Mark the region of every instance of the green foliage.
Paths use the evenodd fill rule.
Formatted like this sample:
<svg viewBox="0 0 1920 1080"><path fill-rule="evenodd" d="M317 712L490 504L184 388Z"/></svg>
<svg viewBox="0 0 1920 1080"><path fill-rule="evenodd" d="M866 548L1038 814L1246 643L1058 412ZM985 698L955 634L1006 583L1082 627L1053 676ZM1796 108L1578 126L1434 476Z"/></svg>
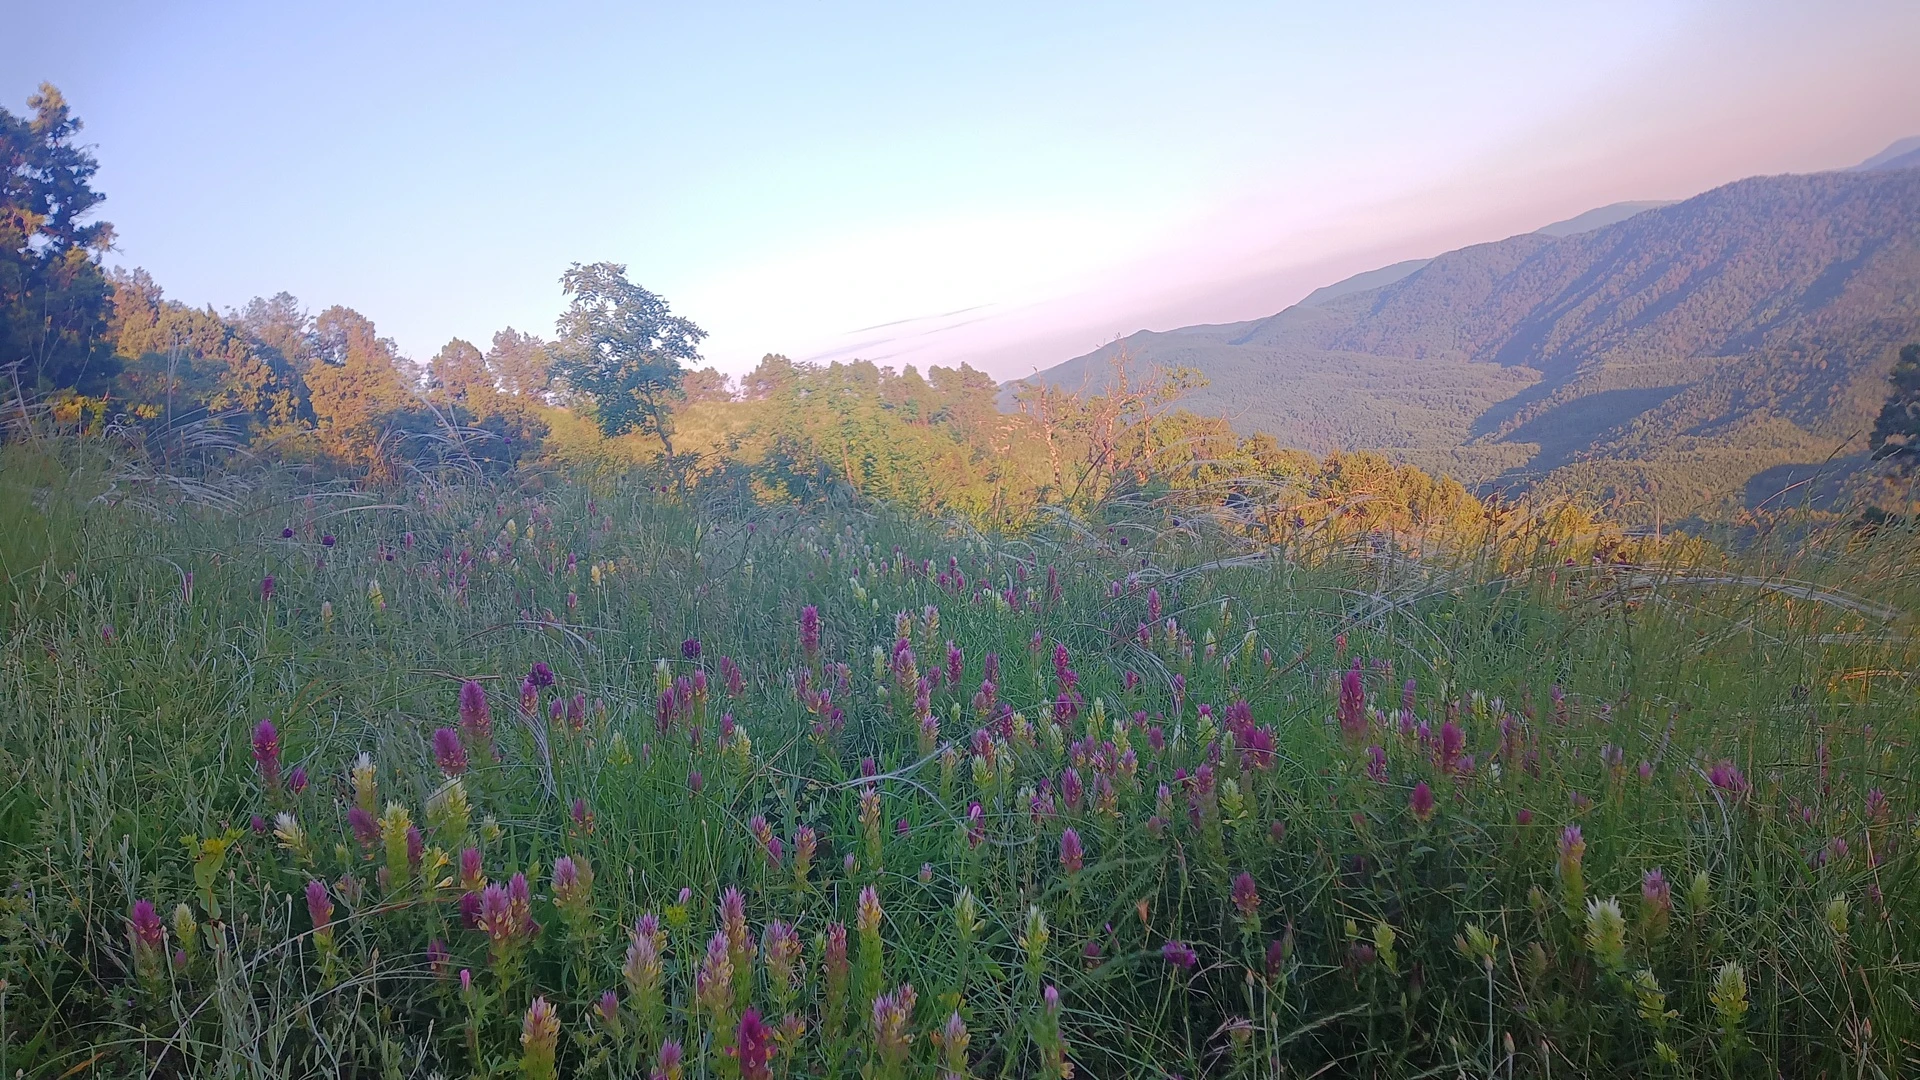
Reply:
<svg viewBox="0 0 1920 1080"><path fill-rule="evenodd" d="M1893 387L1876 421L1869 444L1876 458L1892 459L1900 472L1910 472L1920 460L1920 344L1910 344L1903 348L1890 377Z"/></svg>
<svg viewBox="0 0 1920 1080"><path fill-rule="evenodd" d="M98 162L75 141L81 126L56 88L44 82L28 102L32 117L20 117L0 107L0 259L0 368L9 371L23 396L62 388L84 395L98 394L120 367L104 339L113 291L97 259L112 243L112 228L106 222L86 221L104 197L90 186Z"/></svg>
<svg viewBox="0 0 1920 1080"><path fill-rule="evenodd" d="M553 345L554 371L572 392L584 396L603 432L611 437L634 431L661 438L672 457L670 406L680 393L683 363L698 359L697 345L706 333L684 317L674 316L663 298L627 281L624 265L609 263L575 264L561 277L562 289L571 301L559 321L560 339Z"/></svg>

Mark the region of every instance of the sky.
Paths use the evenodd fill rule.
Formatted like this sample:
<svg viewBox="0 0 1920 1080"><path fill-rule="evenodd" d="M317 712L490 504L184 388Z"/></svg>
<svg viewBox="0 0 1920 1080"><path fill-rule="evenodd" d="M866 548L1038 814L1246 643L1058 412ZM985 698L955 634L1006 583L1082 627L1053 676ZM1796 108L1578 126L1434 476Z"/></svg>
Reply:
<svg viewBox="0 0 1920 1080"><path fill-rule="evenodd" d="M568 264L612 260L706 330L705 359L738 374L767 354L919 365L969 363L1003 379L1026 375L1135 331L1262 317L1350 273L1528 230L1616 200L1682 198L1747 175L1843 168L1920 129L1920 5L1907 0L1641 0L1449 3L766 4L168 3L65 0L7 14L16 45L0 54L0 104L17 112L40 81L57 84L85 124L118 240L109 263L146 267L174 299L226 309L284 289L312 308L351 305L422 362L456 335L484 346L502 326L551 335Z"/></svg>

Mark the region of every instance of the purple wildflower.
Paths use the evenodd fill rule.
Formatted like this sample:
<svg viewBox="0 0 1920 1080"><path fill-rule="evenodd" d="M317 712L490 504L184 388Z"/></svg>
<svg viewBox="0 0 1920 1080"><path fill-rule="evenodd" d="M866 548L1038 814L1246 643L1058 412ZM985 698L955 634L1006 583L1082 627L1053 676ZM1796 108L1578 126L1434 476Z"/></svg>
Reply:
<svg viewBox="0 0 1920 1080"><path fill-rule="evenodd" d="M1423 823L1431 820L1435 811L1435 797L1429 785L1424 781L1420 781L1415 786L1409 797L1409 806L1416 819Z"/></svg>
<svg viewBox="0 0 1920 1080"><path fill-rule="evenodd" d="M1192 970L1198 963L1198 955L1191 946L1177 939L1171 939L1164 943L1161 952L1164 961L1170 965L1183 970Z"/></svg>

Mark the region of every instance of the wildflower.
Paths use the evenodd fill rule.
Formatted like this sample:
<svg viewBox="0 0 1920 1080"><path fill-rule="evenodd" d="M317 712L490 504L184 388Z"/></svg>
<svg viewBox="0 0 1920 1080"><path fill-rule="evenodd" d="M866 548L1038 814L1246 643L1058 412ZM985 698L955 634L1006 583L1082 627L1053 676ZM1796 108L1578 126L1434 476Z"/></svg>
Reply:
<svg viewBox="0 0 1920 1080"><path fill-rule="evenodd" d="M1465 739L1464 734L1458 724L1450 719L1443 723L1436 749L1436 766L1442 775L1450 774L1459 768Z"/></svg>
<svg viewBox="0 0 1920 1080"><path fill-rule="evenodd" d="M817 606L807 605L802 609L799 621L799 641L803 654L811 661L816 660L820 649L821 627Z"/></svg>
<svg viewBox="0 0 1920 1080"><path fill-rule="evenodd" d="M321 540L322 546L329 549L335 546L336 542L336 537L332 534L323 534Z"/></svg>
<svg viewBox="0 0 1920 1080"><path fill-rule="evenodd" d="M1357 741L1364 737L1366 728L1365 699L1361 663L1356 658L1351 667L1342 678L1337 707L1337 719L1344 736L1351 741Z"/></svg>
<svg viewBox="0 0 1920 1080"><path fill-rule="evenodd" d="M1243 871L1236 876L1232 884L1231 899L1241 919L1257 932L1260 901L1255 881L1250 873Z"/></svg>
<svg viewBox="0 0 1920 1080"><path fill-rule="evenodd" d="M1073 1074L1073 1067L1067 1059L1067 1046L1060 1032L1060 1019L1061 1005L1059 992L1055 986L1047 985L1042 993L1042 1009L1034 1036L1040 1048L1043 1065L1042 1075L1059 1080L1070 1080Z"/></svg>
<svg viewBox="0 0 1920 1080"><path fill-rule="evenodd" d="M1435 812L1435 798L1429 785L1424 781L1420 781L1414 787L1409 798L1409 807L1416 819L1423 823L1430 821Z"/></svg>
<svg viewBox="0 0 1920 1080"><path fill-rule="evenodd" d="M1367 777L1376 783L1384 784L1388 781L1387 756L1384 748L1376 744L1368 747L1368 764L1366 769Z"/></svg>
<svg viewBox="0 0 1920 1080"><path fill-rule="evenodd" d="M807 826L802 826L796 830L794 841L795 857L793 864L796 886L803 890L807 888L807 879L813 859L817 851L817 838L814 830Z"/></svg>
<svg viewBox="0 0 1920 1080"><path fill-rule="evenodd" d="M701 656L702 644L698 638L690 637L682 641L681 650L683 658L690 661L696 660Z"/></svg>
<svg viewBox="0 0 1920 1080"><path fill-rule="evenodd" d="M263 781L269 791L277 791L280 783L280 745L276 728L270 720L262 720L253 731L252 739L253 755Z"/></svg>
<svg viewBox="0 0 1920 1080"><path fill-rule="evenodd" d="M1617 899L1589 900L1586 917L1585 941L1589 950L1604 968L1617 972L1625 966L1625 922Z"/></svg>
<svg viewBox="0 0 1920 1080"><path fill-rule="evenodd" d="M1671 887L1660 868L1655 868L1643 874L1641 901L1641 912L1642 934L1649 941L1656 941L1665 935L1670 921L1673 906Z"/></svg>
<svg viewBox="0 0 1920 1080"><path fill-rule="evenodd" d="M370 846L379 839L380 831L379 826L373 815L364 808L356 806L349 809L348 814L349 825L357 840L364 846Z"/></svg>
<svg viewBox="0 0 1920 1080"><path fill-rule="evenodd" d="M1557 869L1562 881L1568 911L1577 917L1584 896L1583 875L1583 858L1586 847L1580 826L1571 824L1564 828L1558 842Z"/></svg>
<svg viewBox="0 0 1920 1080"><path fill-rule="evenodd" d="M1837 941L1844 942L1848 936L1850 911L1848 900L1843 896L1836 896L1829 901L1824 910L1824 918L1826 925Z"/></svg>
<svg viewBox="0 0 1920 1080"><path fill-rule="evenodd" d="M462 778L455 776L447 780L429 796L425 809L428 824L450 847L465 840L472 810Z"/></svg>
<svg viewBox="0 0 1920 1080"><path fill-rule="evenodd" d="M657 940L653 935L642 933L637 926L628 948L622 968L622 975L642 1024L650 1032L657 1027L661 1005L661 987L663 976L663 966Z"/></svg>
<svg viewBox="0 0 1920 1080"><path fill-rule="evenodd" d="M1063 871L1070 876L1076 875L1082 870L1084 863L1084 855L1079 835L1075 829L1068 828L1063 831L1060 842L1060 861Z"/></svg>
<svg viewBox="0 0 1920 1080"><path fill-rule="evenodd" d="M1745 795L1751 787L1743 773L1731 760L1723 759L1714 765L1709 774L1709 781L1716 788L1737 799Z"/></svg>
<svg viewBox="0 0 1920 1080"><path fill-rule="evenodd" d="M724 932L716 932L709 942L705 956L695 974L695 996L700 1006L706 1009L716 1023L722 1023L730 1014L732 999L733 965L729 955L728 942Z"/></svg>
<svg viewBox="0 0 1920 1080"><path fill-rule="evenodd" d="M1160 953L1167 964L1182 970L1191 970L1198 964L1198 955L1191 946L1177 939L1171 939L1164 943Z"/></svg>
<svg viewBox="0 0 1920 1080"><path fill-rule="evenodd" d="M754 950L746 917L744 896L738 888L730 886L723 892L720 905L721 927L727 943L729 958L736 973L749 972Z"/></svg>
<svg viewBox="0 0 1920 1080"><path fill-rule="evenodd" d="M1688 914L1695 918L1705 915L1711 903L1711 881L1708 872L1703 870L1696 873L1689 885L1686 896L1688 904Z"/></svg>
<svg viewBox="0 0 1920 1080"><path fill-rule="evenodd" d="M1397 957L1394 946L1397 940L1397 934L1389 924L1383 920L1377 920L1372 929L1372 940L1374 954L1389 972L1397 974Z"/></svg>
<svg viewBox="0 0 1920 1080"><path fill-rule="evenodd" d="M395 878L404 879L409 867L409 831L413 826L410 815L404 806L396 802L390 802L379 821L379 835L385 849L386 867Z"/></svg>
<svg viewBox="0 0 1920 1080"><path fill-rule="evenodd" d="M912 1038L908 1030L916 1000L916 992L910 983L903 983L893 991L877 996L872 1006L872 1019L875 1048L885 1071L883 1075L897 1075L907 1059Z"/></svg>
<svg viewBox="0 0 1920 1080"><path fill-rule="evenodd" d="M333 935L331 921L334 908L324 883L314 878L305 885L305 897L316 945L324 952L331 947Z"/></svg>
<svg viewBox="0 0 1920 1080"><path fill-rule="evenodd" d="M304 863L311 861L311 852L305 832L293 813L283 811L276 815L273 831L276 839L280 846L292 854L296 860Z"/></svg>
<svg viewBox="0 0 1920 1080"><path fill-rule="evenodd" d="M825 989L825 1010L823 1015L829 1031L836 1031L844 1013L850 973L846 928L842 923L830 923L818 946L822 954L821 965L824 973Z"/></svg>
<svg viewBox="0 0 1920 1080"><path fill-rule="evenodd" d="M767 965L769 988L783 1009L796 990L801 973L801 945L799 937L788 923L776 920L768 925L763 935L762 950Z"/></svg>
<svg viewBox="0 0 1920 1080"><path fill-rule="evenodd" d="M369 754L363 750L358 756L355 763L350 770L350 778L356 805L371 814L376 810L378 803L376 769Z"/></svg>
<svg viewBox="0 0 1920 1080"><path fill-rule="evenodd" d="M590 864L584 857L561 856L555 860L552 869L552 888L554 905L576 926L583 925L588 917L593 876Z"/></svg>
<svg viewBox="0 0 1920 1080"><path fill-rule="evenodd" d="M263 601L270 601L274 595L275 589L275 579L273 575L269 574L263 576L260 585L260 596Z"/></svg>
<svg viewBox="0 0 1920 1080"><path fill-rule="evenodd" d="M937 1080L967 1080L967 1052L970 1042L970 1034L957 1011L951 1014L943 1029L934 1033L932 1037L941 1052L941 1069Z"/></svg>
<svg viewBox="0 0 1920 1080"><path fill-rule="evenodd" d="M1666 1009L1666 996L1650 969L1640 969L1629 979L1629 986L1634 995L1638 1013L1657 1032L1664 1031L1667 1021L1676 1017L1679 1013Z"/></svg>
<svg viewBox="0 0 1920 1080"><path fill-rule="evenodd" d="M462 774L466 769L468 764L465 749L456 730L449 727L442 727L435 729L432 738L432 747L437 764L444 774L450 778Z"/></svg>
<svg viewBox="0 0 1920 1080"><path fill-rule="evenodd" d="M522 1069L531 1080L553 1080L557 1076L555 1060L560 1032L560 1023L556 1009L542 997L536 997L525 1013L522 1026Z"/></svg>
<svg viewBox="0 0 1920 1080"><path fill-rule="evenodd" d="M425 958L429 971L437 977L445 977L451 958L451 954L445 942L438 938L429 939L425 952Z"/></svg>
<svg viewBox="0 0 1920 1080"><path fill-rule="evenodd" d="M305 768L296 764L288 774L288 787L291 793L297 796L301 794L306 790L309 781Z"/></svg>
<svg viewBox="0 0 1920 1080"><path fill-rule="evenodd" d="M142 980L150 984L158 981L164 965L166 938L166 929L153 904L142 898L134 903L129 920L129 936L137 972Z"/></svg>
<svg viewBox="0 0 1920 1080"><path fill-rule="evenodd" d="M621 1039L623 1032L618 995L613 989L604 991L595 1008L595 1012L610 1035L616 1040Z"/></svg>
<svg viewBox="0 0 1920 1080"><path fill-rule="evenodd" d="M295 531L290 527L286 527L282 529L281 538L284 539L290 539L294 537Z"/></svg>
<svg viewBox="0 0 1920 1080"><path fill-rule="evenodd" d="M1457 939L1457 945L1462 953L1479 961L1484 968L1491 969L1495 961L1499 939L1497 935L1489 934L1479 923L1469 923L1462 938Z"/></svg>
<svg viewBox="0 0 1920 1080"><path fill-rule="evenodd" d="M700 793L703 787L703 777L699 769L690 769L688 775L687 783L690 791L695 794Z"/></svg>
<svg viewBox="0 0 1920 1080"><path fill-rule="evenodd" d="M476 847L468 847L462 850L459 859L459 883L462 888L471 892L476 892L485 887L485 879L481 850Z"/></svg>
<svg viewBox="0 0 1920 1080"><path fill-rule="evenodd" d="M769 1064L770 1054L770 1033L756 1009L749 1008L744 1011L738 1025L733 1050L739 1066L741 1080L771 1080L772 1074Z"/></svg>
<svg viewBox="0 0 1920 1080"><path fill-rule="evenodd" d="M681 1044L677 1040L667 1039L661 1045L656 1056L656 1067L650 1080L682 1080L683 1075L682 1064L684 1052Z"/></svg>
<svg viewBox="0 0 1920 1080"><path fill-rule="evenodd" d="M1739 963L1730 961L1722 966L1716 975L1709 994L1709 1000L1713 1006L1726 1036L1730 1039L1736 1034L1749 1007L1743 969Z"/></svg>

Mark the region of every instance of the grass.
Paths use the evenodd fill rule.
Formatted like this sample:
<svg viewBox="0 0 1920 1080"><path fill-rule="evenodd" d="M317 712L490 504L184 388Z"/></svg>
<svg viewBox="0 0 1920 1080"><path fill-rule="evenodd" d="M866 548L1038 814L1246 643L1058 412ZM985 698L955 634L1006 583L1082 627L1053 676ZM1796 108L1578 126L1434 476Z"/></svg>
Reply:
<svg viewBox="0 0 1920 1080"><path fill-rule="evenodd" d="M1895 532L1752 549L1714 568L1604 567L1543 546L1414 558L1383 546L1249 554L1196 518L1131 517L1060 535L990 536L880 512L687 507L632 477L520 473L499 481L421 477L393 490L354 490L267 466L212 498L182 486L148 491L92 449L4 447L0 488L0 709L0 1076L986 1076L1637 1075L1900 1076L1919 1070L1914 616L1920 603L1915 537ZM490 739L459 704L470 680L488 701ZM804 874L795 863L803 827L819 844Z"/></svg>

